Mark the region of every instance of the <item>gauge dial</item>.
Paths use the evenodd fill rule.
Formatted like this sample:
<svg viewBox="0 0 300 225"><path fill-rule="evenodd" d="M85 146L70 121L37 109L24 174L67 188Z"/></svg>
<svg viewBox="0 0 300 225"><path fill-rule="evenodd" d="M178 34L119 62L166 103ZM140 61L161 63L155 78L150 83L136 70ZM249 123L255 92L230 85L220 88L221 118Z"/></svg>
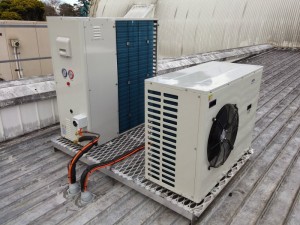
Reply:
<svg viewBox="0 0 300 225"><path fill-rule="evenodd" d="M66 69L64 67L62 70L62 74L65 79L68 75L68 73Z"/></svg>
<svg viewBox="0 0 300 225"><path fill-rule="evenodd" d="M74 72L71 70L69 70L68 73L69 78L72 79L74 78Z"/></svg>

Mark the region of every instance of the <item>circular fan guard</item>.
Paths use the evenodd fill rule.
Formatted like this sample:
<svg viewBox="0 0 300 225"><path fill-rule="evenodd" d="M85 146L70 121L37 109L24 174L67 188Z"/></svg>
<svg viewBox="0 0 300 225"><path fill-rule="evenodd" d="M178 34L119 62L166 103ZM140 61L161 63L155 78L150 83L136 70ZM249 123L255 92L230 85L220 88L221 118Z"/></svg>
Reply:
<svg viewBox="0 0 300 225"><path fill-rule="evenodd" d="M207 151L208 159L210 167L217 168L224 164L233 149L237 134L238 130L239 120L238 109L236 105L230 104L225 104L221 109L213 120L213 124L210 133L208 141Z"/></svg>

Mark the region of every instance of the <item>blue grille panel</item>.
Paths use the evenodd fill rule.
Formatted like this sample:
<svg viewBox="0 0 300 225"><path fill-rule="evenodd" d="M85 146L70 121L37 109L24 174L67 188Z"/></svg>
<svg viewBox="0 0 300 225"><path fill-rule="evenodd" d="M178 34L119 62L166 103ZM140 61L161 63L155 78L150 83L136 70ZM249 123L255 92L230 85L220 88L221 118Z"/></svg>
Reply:
<svg viewBox="0 0 300 225"><path fill-rule="evenodd" d="M136 20L132 21L116 21L117 58L118 66L118 83L119 105L119 132L122 133L140 124L144 123L144 80L156 75L156 59L157 53L156 42L157 26L156 21L141 21Z"/></svg>

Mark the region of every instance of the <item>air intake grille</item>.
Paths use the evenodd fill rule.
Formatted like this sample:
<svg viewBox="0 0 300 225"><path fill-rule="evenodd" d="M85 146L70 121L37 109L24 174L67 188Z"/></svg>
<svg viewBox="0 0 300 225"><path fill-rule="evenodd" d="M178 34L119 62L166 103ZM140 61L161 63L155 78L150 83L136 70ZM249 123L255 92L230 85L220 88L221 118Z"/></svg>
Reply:
<svg viewBox="0 0 300 225"><path fill-rule="evenodd" d="M149 176L159 181L172 187L175 187L175 176L176 160L177 138L177 132L178 102L178 97L179 96L152 90L147 90L146 99L147 104L146 107L147 112L146 131L147 150L146 148L148 163L148 170L147 172Z"/></svg>
<svg viewBox="0 0 300 225"><path fill-rule="evenodd" d="M100 26L93 26L93 39L95 40L102 39L102 35L101 28Z"/></svg>

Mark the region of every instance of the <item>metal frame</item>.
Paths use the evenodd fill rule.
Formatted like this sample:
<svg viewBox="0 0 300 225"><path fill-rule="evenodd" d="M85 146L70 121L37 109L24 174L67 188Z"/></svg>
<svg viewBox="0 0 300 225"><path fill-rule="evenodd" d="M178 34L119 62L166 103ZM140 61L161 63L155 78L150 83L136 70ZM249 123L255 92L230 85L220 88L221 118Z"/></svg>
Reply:
<svg viewBox="0 0 300 225"><path fill-rule="evenodd" d="M202 213L209 205L246 162L253 153L253 149L249 149L232 167L227 173L215 186L200 203L196 203L150 181L145 179L144 174L144 150L137 153L127 159L116 164L109 168L101 169L101 172L128 186L146 196L169 208L190 220L192 225L196 221ZM110 142L93 148L90 152L84 155L80 160L89 165L114 158L116 155L121 154L141 145L144 141L144 125L141 125L121 135ZM82 147L62 137L58 137L52 140L54 148L62 151L72 156Z"/></svg>

